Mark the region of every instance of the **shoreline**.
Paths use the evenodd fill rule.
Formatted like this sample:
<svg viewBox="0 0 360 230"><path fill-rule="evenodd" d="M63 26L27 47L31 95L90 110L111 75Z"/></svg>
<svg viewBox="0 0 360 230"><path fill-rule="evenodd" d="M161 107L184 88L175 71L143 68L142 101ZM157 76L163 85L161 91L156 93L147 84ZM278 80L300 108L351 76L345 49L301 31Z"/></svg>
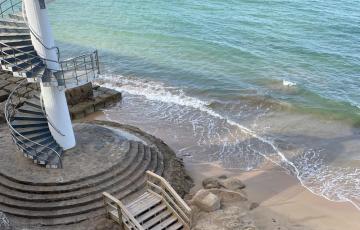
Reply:
<svg viewBox="0 0 360 230"><path fill-rule="evenodd" d="M215 163L210 163L204 162L198 163L190 162L185 160L184 162L186 173L192 178L194 185L189 194L193 194L202 187L202 180L209 177L217 177L223 175L236 177L243 181L246 186L245 191L249 199L260 204L259 208L261 215L275 215L277 219L280 217L287 223L292 223L292 227L297 224L307 227L304 229L325 230L337 230L341 229L356 230L360 229L360 213L351 203L345 202L333 202L312 193L302 186L300 182L294 177L288 174L283 170L267 162L262 169L246 172L239 169L227 169ZM106 116L105 112L99 112L83 119L87 121L92 120L109 120Z"/></svg>
<svg viewBox="0 0 360 230"><path fill-rule="evenodd" d="M188 174L194 181L195 185L192 189L192 193L201 188L201 181L207 177L217 177L223 175L233 176L243 181L246 186L244 190L250 200L259 203L264 212L272 213L276 213L290 222L300 224L310 229L321 230L337 230L341 229L354 230L358 230L360 226L360 213L352 204L343 202L341 203L333 202L312 193L302 186L298 180L294 177L289 175L281 169L271 168L246 172L234 169L226 169L214 163L193 163L185 162L185 168Z"/></svg>

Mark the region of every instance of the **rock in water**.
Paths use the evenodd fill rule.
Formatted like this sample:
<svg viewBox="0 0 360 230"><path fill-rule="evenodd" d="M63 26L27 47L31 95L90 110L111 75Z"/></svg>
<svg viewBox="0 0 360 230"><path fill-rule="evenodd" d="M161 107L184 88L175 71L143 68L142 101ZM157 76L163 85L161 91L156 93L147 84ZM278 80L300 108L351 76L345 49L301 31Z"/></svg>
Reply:
<svg viewBox="0 0 360 230"><path fill-rule="evenodd" d="M197 192L192 200L192 203L197 206L200 210L208 212L216 211L216 210L220 209L220 201L219 197L212 193L208 191L202 189Z"/></svg>
<svg viewBox="0 0 360 230"><path fill-rule="evenodd" d="M222 186L227 189L232 190L240 190L245 188L246 187L244 183L240 180L236 178L230 178L226 179L222 181L221 182L221 186Z"/></svg>
<svg viewBox="0 0 360 230"><path fill-rule="evenodd" d="M208 178L207 178L203 180L202 184L205 189L220 188L221 186L221 184L218 178L212 177Z"/></svg>

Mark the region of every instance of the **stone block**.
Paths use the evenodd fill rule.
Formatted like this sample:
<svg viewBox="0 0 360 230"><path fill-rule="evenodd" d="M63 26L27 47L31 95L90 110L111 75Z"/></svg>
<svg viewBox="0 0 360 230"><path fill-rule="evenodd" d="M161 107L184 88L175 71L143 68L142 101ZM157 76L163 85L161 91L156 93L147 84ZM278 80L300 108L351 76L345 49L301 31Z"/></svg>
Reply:
<svg viewBox="0 0 360 230"><path fill-rule="evenodd" d="M75 105L81 102L86 101L93 98L93 92L92 83L90 82L86 84L81 86L69 89L66 90L66 95L67 101L69 105Z"/></svg>
<svg viewBox="0 0 360 230"><path fill-rule="evenodd" d="M11 84L11 83L3 79L0 79L0 89L2 89L8 85Z"/></svg>
<svg viewBox="0 0 360 230"><path fill-rule="evenodd" d="M4 90L11 93L13 90L14 92L14 90L17 86L19 84L12 83L8 85L3 88L3 90Z"/></svg>
<svg viewBox="0 0 360 230"><path fill-rule="evenodd" d="M85 101L87 102L82 102L70 107L71 108L69 108L72 119L77 119L82 118L87 114L93 113L95 110L94 106L94 102L92 101Z"/></svg>
<svg viewBox="0 0 360 230"><path fill-rule="evenodd" d="M221 188L221 184L218 178L214 177L209 177L211 178L207 178L202 181L202 184L205 189L220 188Z"/></svg>
<svg viewBox="0 0 360 230"><path fill-rule="evenodd" d="M0 90L0 102L1 102L5 101L8 97L10 93L4 90Z"/></svg>
<svg viewBox="0 0 360 230"><path fill-rule="evenodd" d="M240 190L245 188L246 187L244 183L240 180L236 178L229 178L227 179L226 179L222 181L221 180L221 185L225 188L231 190Z"/></svg>
<svg viewBox="0 0 360 230"><path fill-rule="evenodd" d="M220 209L221 205L220 202L220 198L216 195L206 190L201 189L195 194L192 200L192 203L197 206L200 210L208 212L216 211L216 210Z"/></svg>

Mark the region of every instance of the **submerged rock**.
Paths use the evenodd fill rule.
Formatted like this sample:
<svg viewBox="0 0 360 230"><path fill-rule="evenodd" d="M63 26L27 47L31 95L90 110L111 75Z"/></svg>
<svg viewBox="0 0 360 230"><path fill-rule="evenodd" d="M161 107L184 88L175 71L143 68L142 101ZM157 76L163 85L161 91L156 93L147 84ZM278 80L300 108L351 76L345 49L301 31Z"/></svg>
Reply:
<svg viewBox="0 0 360 230"><path fill-rule="evenodd" d="M221 203L220 205L220 200L218 196L208 191L202 189L198 191L193 198L192 203L198 207L201 211L211 212L220 209Z"/></svg>

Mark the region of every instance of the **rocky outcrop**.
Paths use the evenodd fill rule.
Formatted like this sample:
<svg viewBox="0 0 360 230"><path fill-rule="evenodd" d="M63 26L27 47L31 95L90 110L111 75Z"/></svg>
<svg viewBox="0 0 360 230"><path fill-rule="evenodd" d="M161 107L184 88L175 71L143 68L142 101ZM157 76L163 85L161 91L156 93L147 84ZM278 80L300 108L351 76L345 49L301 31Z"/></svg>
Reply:
<svg viewBox="0 0 360 230"><path fill-rule="evenodd" d="M221 180L220 182L221 186L227 189L232 190L240 190L245 188L246 187L244 183L240 180L236 178L227 178L229 179Z"/></svg>
<svg viewBox="0 0 360 230"><path fill-rule="evenodd" d="M246 187L244 183L240 180L234 177L228 178L224 175L223 176L217 177L211 177L207 178L202 181L202 184L205 189L222 188L228 189L231 190L240 190L245 188Z"/></svg>
<svg viewBox="0 0 360 230"><path fill-rule="evenodd" d="M217 210L220 209L220 200L218 196L214 194L209 191L202 189L195 194L191 202L194 205L198 207L201 211L212 212Z"/></svg>
<svg viewBox="0 0 360 230"><path fill-rule="evenodd" d="M207 178L202 181L202 184L205 189L220 188L221 188L222 185L221 184L219 178L213 177L209 177L211 178Z"/></svg>

